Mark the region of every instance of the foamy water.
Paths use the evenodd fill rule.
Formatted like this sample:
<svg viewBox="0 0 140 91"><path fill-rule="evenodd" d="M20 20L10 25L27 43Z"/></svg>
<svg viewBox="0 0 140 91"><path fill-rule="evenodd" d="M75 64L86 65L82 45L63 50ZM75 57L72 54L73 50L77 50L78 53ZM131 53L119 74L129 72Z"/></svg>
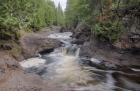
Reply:
<svg viewBox="0 0 140 91"><path fill-rule="evenodd" d="M32 58L25 60L21 62L20 61L20 65L24 68L38 67L44 64L45 64L46 60L38 57L39 58Z"/></svg>
<svg viewBox="0 0 140 91"><path fill-rule="evenodd" d="M70 43L72 33L68 32L64 33L60 33L52 34L49 36L48 37L50 38L57 39L63 43L64 45L64 47L62 47L55 49L52 53L44 55L41 55L44 57L40 58L39 57L35 58L32 58L25 60L22 62L20 62L20 65L25 69L31 70L30 72L34 71L39 70L40 76L49 82L50 82L56 85L61 86L68 88L68 90L77 91L140 91L140 85L135 81L131 81L127 76L131 75L130 73L126 73L121 71L117 71L100 69L95 67L88 66L80 63L82 58L79 57L80 49L77 45L74 45ZM97 59L93 58L90 58L90 61L96 65L101 63L102 62ZM132 69L133 71L138 72L139 72L139 69L133 68ZM117 80L114 76L114 73L117 73ZM32 66L36 68L32 70Z"/></svg>
<svg viewBox="0 0 140 91"><path fill-rule="evenodd" d="M56 39L71 39L72 33L70 32L63 32L65 33L59 33L51 34L47 37L49 38Z"/></svg>
<svg viewBox="0 0 140 91"><path fill-rule="evenodd" d="M56 83L66 84L67 82L67 84L74 83L83 83L83 84L90 79L91 79L89 75L88 71L84 70L82 70L78 62L76 57L74 56L72 56L66 55L65 54L60 56L59 57L56 61L57 62L54 62L48 65L47 73L42 76L45 78L51 80ZM53 58L52 59L53 61Z"/></svg>

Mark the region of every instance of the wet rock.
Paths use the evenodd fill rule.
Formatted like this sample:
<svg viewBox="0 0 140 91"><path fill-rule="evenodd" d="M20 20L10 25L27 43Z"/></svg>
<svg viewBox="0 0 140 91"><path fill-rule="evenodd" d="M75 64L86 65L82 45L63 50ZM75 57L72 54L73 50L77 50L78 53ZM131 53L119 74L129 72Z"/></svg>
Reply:
<svg viewBox="0 0 140 91"><path fill-rule="evenodd" d="M81 49L80 56L86 56L96 58L94 59L104 60L102 64L103 64L102 66L106 68L106 67L110 69L110 68L112 69L116 69L116 66L118 69L121 65L121 67L126 66L132 66L130 65L140 66L140 56L135 54L134 53L138 52L131 49L131 51L129 50L122 50L118 49L108 46L107 45L109 44L99 43L95 41L91 41L93 42L88 42L85 44L81 46Z"/></svg>
<svg viewBox="0 0 140 91"><path fill-rule="evenodd" d="M90 59L82 59L83 63L83 65L85 65L97 68L97 69L108 70L118 70L119 68L119 66L112 63L106 62L104 60Z"/></svg>
<svg viewBox="0 0 140 91"><path fill-rule="evenodd" d="M41 76L46 73L46 71L47 67L43 66L39 67L33 67L25 69L26 72L28 73L32 73L37 74Z"/></svg>
<svg viewBox="0 0 140 91"><path fill-rule="evenodd" d="M74 40L70 43L80 45L84 44L85 41L84 40L80 40L76 39L77 40Z"/></svg>
<svg viewBox="0 0 140 91"><path fill-rule="evenodd" d="M39 54L44 55L50 53L54 51L54 48L50 49L46 49L42 51L39 52Z"/></svg>

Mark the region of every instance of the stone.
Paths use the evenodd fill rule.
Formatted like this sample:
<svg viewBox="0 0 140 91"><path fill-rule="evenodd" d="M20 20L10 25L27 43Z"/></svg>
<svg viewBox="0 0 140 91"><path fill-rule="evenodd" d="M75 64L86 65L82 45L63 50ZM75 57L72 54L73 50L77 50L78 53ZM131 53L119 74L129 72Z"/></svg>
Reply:
<svg viewBox="0 0 140 91"><path fill-rule="evenodd" d="M38 54L38 53L44 51L42 50L47 50L56 48L61 46L61 42L58 42L60 41L54 39L48 38L48 32L42 31L43 32L35 33L31 33L24 36L20 39L20 44L22 48L22 52L25 58L29 58L34 56Z"/></svg>

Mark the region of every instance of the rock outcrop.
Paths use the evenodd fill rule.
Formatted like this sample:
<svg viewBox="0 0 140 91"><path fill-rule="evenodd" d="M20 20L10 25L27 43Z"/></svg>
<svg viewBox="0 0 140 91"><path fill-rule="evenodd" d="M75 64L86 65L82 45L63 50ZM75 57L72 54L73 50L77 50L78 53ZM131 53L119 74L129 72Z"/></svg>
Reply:
<svg viewBox="0 0 140 91"><path fill-rule="evenodd" d="M122 49L133 49L131 50L136 49L138 50L138 48L140 52L140 17L138 16L129 15L125 15L123 18L123 20L125 27L127 31L125 31L114 45L115 46Z"/></svg>
<svg viewBox="0 0 140 91"><path fill-rule="evenodd" d="M44 50L48 50L56 48L60 46L61 44L60 42L54 39L51 39L47 37L49 33L47 30L42 31L37 33L31 33L24 36L20 39L20 43L22 50L22 51L24 58L28 58L32 57L36 55L40 52Z"/></svg>
<svg viewBox="0 0 140 91"><path fill-rule="evenodd" d="M0 91L65 91L57 87L53 86L52 86L47 82L42 79L38 76L37 75L24 73L24 72L18 63L15 59L11 57L11 55L5 52L0 52L0 59L1 57L0 62Z"/></svg>
<svg viewBox="0 0 140 91"><path fill-rule="evenodd" d="M77 39L73 42L73 43L82 45L81 46L81 51L80 55L83 56L89 57L93 57L103 61L103 62L109 66L109 65L113 65L113 67L115 68L117 66L114 66L115 64L116 65L120 68L121 65L123 67L128 66L140 66L140 25L140 18L137 16L134 17L130 15L125 15L122 21L124 22L125 28L128 31L125 31L115 43L111 43L103 41L98 40L98 38L93 34L91 34L90 29L87 25L79 24L75 30L74 31L74 35L73 37Z"/></svg>
<svg viewBox="0 0 140 91"><path fill-rule="evenodd" d="M49 33L53 33L49 30L47 29L43 29L45 30L35 33L25 34L20 40L20 44L18 45L19 49L21 52L21 54L17 54L23 57L19 58L17 58L20 57L15 54L12 54L16 52L11 52L13 51L17 51L15 46L11 47L11 45L9 48L9 45L3 46L0 48L4 48L0 50L0 91L65 91L60 87L56 87L58 86L51 85L51 83L44 80L39 76L34 74L26 73L24 72L22 68L19 64L18 62L22 61L24 59L35 56L37 53L43 50L48 50L53 49L60 46L62 44L56 40L47 38L47 36ZM15 55L18 57L16 57L13 55ZM19 51L18 53L20 53Z"/></svg>

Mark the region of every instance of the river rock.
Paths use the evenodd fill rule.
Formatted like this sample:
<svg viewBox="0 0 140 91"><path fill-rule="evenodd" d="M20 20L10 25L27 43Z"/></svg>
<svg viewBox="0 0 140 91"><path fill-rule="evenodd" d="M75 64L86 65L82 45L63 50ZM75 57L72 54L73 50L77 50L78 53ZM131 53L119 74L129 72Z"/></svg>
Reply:
<svg viewBox="0 0 140 91"><path fill-rule="evenodd" d="M40 52L46 50L46 52L48 48L48 50L53 49L58 47L62 44L57 40L48 38L48 31L42 31L38 33L31 33L24 36L20 39L20 43L22 48L22 52L25 58L29 58L34 56L38 54Z"/></svg>

